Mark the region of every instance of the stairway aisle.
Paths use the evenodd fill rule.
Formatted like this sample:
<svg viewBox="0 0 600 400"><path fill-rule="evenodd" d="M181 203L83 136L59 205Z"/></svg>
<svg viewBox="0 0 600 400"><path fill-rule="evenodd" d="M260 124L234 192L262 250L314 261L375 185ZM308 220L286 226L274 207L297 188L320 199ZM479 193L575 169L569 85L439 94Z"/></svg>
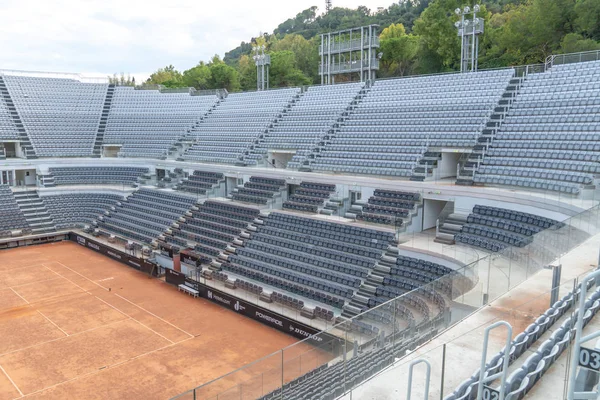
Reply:
<svg viewBox="0 0 600 400"><path fill-rule="evenodd" d="M40 198L36 190L30 190L26 191L13 193L15 199L27 221L32 231L32 234L36 234L54 232L55 230L54 222L47 210L44 203Z"/></svg>

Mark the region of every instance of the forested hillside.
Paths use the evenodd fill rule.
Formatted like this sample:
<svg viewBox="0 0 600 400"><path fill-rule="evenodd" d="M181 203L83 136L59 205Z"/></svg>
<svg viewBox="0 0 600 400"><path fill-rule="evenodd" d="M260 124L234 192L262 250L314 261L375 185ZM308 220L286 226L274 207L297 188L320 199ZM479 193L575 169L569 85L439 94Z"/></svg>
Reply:
<svg viewBox="0 0 600 400"><path fill-rule="evenodd" d="M172 65L160 69L151 75L147 82L172 87L193 87L200 89L226 88L230 91L251 90L256 87L256 68L252 59L252 45L264 44L271 57L270 83L272 87L320 83L318 76L320 33L373 24L380 25L382 61L378 77L385 77L431 73L455 70L459 68L460 44L454 24L458 19L453 9L472 4L457 0L403 0L378 13L363 6L356 9L334 8L326 14L317 15L317 7L312 7L281 23L272 33L251 39L226 53L223 59L216 55L212 59L180 72ZM478 16L485 19L485 32L481 41L479 64L480 68L488 68L544 62L547 55L600 49L600 0L482 0L482 11Z"/></svg>

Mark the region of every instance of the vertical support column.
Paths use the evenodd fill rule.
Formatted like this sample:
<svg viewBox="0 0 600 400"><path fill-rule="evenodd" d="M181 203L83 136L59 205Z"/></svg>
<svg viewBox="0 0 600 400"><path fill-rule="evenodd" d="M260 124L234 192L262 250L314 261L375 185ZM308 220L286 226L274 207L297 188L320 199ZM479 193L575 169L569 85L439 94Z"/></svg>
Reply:
<svg viewBox="0 0 600 400"><path fill-rule="evenodd" d="M325 50L324 43L324 36L325 35L321 34L321 69L320 73L321 77L321 85L325 84L324 83L325 68L324 61L324 54Z"/></svg>
<svg viewBox="0 0 600 400"><path fill-rule="evenodd" d="M331 33L328 33L328 48L327 67L327 84L330 84L331 78L331 73L330 69L331 63Z"/></svg>
<svg viewBox="0 0 600 400"><path fill-rule="evenodd" d="M361 27L361 49L360 72L360 78L361 82L364 82L364 27Z"/></svg>

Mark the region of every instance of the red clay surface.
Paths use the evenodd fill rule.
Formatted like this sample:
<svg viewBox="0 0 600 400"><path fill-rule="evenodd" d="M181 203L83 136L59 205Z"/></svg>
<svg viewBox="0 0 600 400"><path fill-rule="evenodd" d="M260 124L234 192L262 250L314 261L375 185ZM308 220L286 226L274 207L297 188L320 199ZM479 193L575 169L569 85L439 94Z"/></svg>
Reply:
<svg viewBox="0 0 600 400"><path fill-rule="evenodd" d="M184 295L171 286L70 242L58 243L0 251L0 399L30 398L39 399L167 399L209 381L294 343L296 339L208 302ZM220 394L219 398L253 399L267 393L281 383L280 353L197 393L197 400ZM290 380L326 361L328 356L302 344L285 353L285 381Z"/></svg>

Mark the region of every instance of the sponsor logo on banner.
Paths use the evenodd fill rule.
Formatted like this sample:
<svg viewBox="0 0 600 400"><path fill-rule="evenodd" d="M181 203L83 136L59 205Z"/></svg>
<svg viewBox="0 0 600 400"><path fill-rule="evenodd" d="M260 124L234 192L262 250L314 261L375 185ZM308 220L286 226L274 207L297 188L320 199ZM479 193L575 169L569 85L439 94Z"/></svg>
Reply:
<svg viewBox="0 0 600 400"><path fill-rule="evenodd" d="M139 270L156 275L158 273L158 269L151 263L145 260L126 253L92 240L75 234L71 232L69 235L70 240L87 247L99 253L107 256Z"/></svg>
<svg viewBox="0 0 600 400"><path fill-rule="evenodd" d="M255 316L263 320L276 325L280 327L282 327L284 326L282 321L279 319L266 315L259 311L256 311Z"/></svg>
<svg viewBox="0 0 600 400"><path fill-rule="evenodd" d="M115 253L111 251L107 251L107 254L111 256L120 260L123 258L120 255ZM134 264L138 266L140 265L138 264Z"/></svg>
<svg viewBox="0 0 600 400"><path fill-rule="evenodd" d="M323 338L319 336L314 335L302 329L292 325L290 325L289 328L290 332L293 332L306 338L310 338L310 339L318 342L322 342Z"/></svg>
<svg viewBox="0 0 600 400"><path fill-rule="evenodd" d="M239 312L241 312L247 308L242 305L241 305L239 301L235 301L237 302L234 305L234 309Z"/></svg>

